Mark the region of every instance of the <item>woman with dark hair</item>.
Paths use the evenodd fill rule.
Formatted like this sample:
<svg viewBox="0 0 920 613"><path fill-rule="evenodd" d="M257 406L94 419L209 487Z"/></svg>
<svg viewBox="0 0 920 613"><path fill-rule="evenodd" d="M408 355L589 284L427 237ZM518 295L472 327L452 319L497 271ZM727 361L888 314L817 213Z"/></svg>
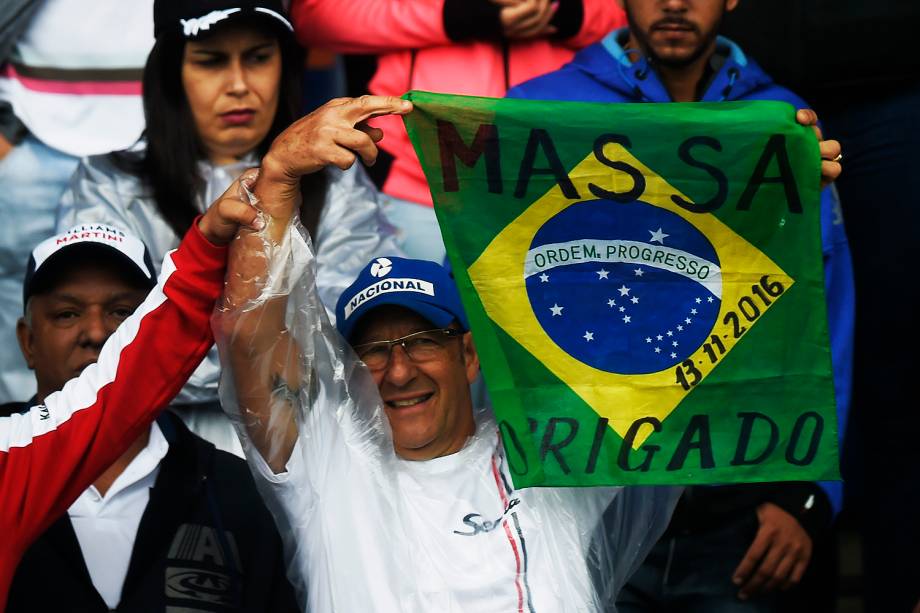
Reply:
<svg viewBox="0 0 920 613"><path fill-rule="evenodd" d="M156 263L177 244L194 219L246 169L257 165L276 136L298 117L303 56L278 0L223 1L219 0L156 0L154 7L155 44L144 70L143 97L147 126L144 137L131 149L83 159L60 205L56 227L65 229L80 224L104 223L125 229L144 240ZM376 255L396 253L391 230L381 212L375 189L358 163L346 171L333 167L302 177L300 217L316 245L318 289L330 315L338 297L365 262ZM237 439L220 412L216 397L220 366L214 349L175 400L191 429L223 448L242 454Z"/></svg>

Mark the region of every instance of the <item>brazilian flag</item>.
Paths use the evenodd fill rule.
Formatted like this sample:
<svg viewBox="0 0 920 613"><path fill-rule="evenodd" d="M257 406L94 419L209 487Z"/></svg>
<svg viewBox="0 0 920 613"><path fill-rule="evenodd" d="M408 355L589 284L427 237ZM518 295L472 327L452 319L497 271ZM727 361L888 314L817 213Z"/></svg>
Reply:
<svg viewBox="0 0 920 613"><path fill-rule="evenodd" d="M691 484L838 478L836 421L826 317L819 218L820 156L812 129L796 124L792 106L775 102L737 102L710 104L595 104L493 99L409 92L416 109L404 120L428 181L449 256L470 322L516 487L636 484Z"/></svg>

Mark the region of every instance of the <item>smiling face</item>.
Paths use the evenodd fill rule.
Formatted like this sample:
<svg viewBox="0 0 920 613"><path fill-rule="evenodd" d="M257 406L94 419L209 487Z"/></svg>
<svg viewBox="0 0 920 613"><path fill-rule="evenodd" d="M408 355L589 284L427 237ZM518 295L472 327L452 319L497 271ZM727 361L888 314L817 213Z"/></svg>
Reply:
<svg viewBox="0 0 920 613"><path fill-rule="evenodd" d="M232 163L256 148L269 132L278 107L282 60L278 40L269 31L246 25L229 24L202 41L188 41L185 46L181 70L182 82L194 122L209 159L216 164Z"/></svg>
<svg viewBox="0 0 920 613"><path fill-rule="evenodd" d="M62 388L65 383L80 374L85 367L97 361L103 344L115 330L143 301L148 291L126 280L123 270L114 265L69 266L61 281L57 283L48 291L32 296L28 304L29 316L17 324L17 335L22 352L29 367L35 371L39 400Z"/></svg>
<svg viewBox="0 0 920 613"><path fill-rule="evenodd" d="M379 390L393 434L394 448L400 457L411 460L426 460L458 452L475 430L469 386L479 371L479 361L469 332L446 342L443 356L433 360L417 363L409 359L402 347L394 345L388 365L380 371L371 371ZM433 324L410 310L395 306L380 306L364 316L352 336L353 345L377 341L396 339L412 333L438 328Z"/></svg>
<svg viewBox="0 0 920 613"><path fill-rule="evenodd" d="M722 17L726 11L734 10L738 0L620 0L627 14L631 36L639 47L647 56L660 65L675 68L686 66L709 54L713 48Z"/></svg>

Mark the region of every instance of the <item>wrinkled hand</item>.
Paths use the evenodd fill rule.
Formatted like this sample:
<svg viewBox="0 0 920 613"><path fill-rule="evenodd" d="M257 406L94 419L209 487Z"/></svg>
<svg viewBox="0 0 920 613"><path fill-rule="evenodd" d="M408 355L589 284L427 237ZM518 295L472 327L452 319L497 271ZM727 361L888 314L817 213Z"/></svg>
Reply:
<svg viewBox="0 0 920 613"><path fill-rule="evenodd" d="M255 191L269 213L272 203L284 198L299 197L299 181L301 176L316 172L329 165L336 166L344 170L350 168L359 156L366 165L373 165L379 152L376 145L383 137L382 130L366 125L366 121L374 117L391 114L404 115L412 110L411 102L390 96L367 96L356 98L340 98L332 100L292 124L276 138L262 161L261 172Z"/></svg>
<svg viewBox="0 0 920 613"><path fill-rule="evenodd" d="M819 142L819 148L822 161L821 166L821 186L825 187L837 179L842 171L842 167L839 161L835 161L836 157L841 154L841 146L839 142L835 140L824 140L821 130L817 125L818 119L817 115L812 109L799 109L796 113L796 121L804 126L812 126Z"/></svg>
<svg viewBox="0 0 920 613"><path fill-rule="evenodd" d="M198 226L203 235L213 244L220 245L226 245L235 237L240 227L247 227L257 231L264 227L264 222L259 216L257 210L238 197L240 180L234 181L221 197L211 205L198 222Z"/></svg>
<svg viewBox="0 0 920 613"><path fill-rule="evenodd" d="M797 519L773 503L764 503L757 507L757 515L760 525L753 542L733 574L733 582L740 587L738 597L744 600L759 593L772 591L778 588L785 590L799 583L809 563L812 551L812 541Z"/></svg>
<svg viewBox="0 0 920 613"><path fill-rule="evenodd" d="M527 39L550 36L558 30L550 23L557 11L559 4L558 0L490 0L495 4L501 6L500 19L505 37L511 39Z"/></svg>

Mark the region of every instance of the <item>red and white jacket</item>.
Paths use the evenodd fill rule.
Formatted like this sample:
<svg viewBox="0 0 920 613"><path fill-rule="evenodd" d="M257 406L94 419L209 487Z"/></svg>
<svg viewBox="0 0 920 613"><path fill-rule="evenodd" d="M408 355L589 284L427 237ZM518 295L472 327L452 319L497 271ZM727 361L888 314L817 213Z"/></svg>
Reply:
<svg viewBox="0 0 920 613"><path fill-rule="evenodd" d="M223 287L227 248L213 245L202 235L195 223L178 248L165 257L158 284L138 309L108 339L97 362L25 414L0 418L0 611L4 610L11 577L25 549L130 445L173 398L213 343L209 318Z"/></svg>

